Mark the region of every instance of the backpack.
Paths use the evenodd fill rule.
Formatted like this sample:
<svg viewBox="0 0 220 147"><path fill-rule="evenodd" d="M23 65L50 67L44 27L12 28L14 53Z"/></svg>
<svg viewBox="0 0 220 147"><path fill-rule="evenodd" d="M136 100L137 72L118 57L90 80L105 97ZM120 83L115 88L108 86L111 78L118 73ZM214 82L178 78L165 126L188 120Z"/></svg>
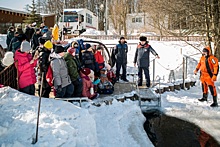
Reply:
<svg viewBox="0 0 220 147"><path fill-rule="evenodd" d="M113 70L112 69L107 72L107 77L110 82L114 85L116 83L117 79L115 74Z"/></svg>
<svg viewBox="0 0 220 147"><path fill-rule="evenodd" d="M46 81L48 82L49 86L51 86L52 88L53 84L53 73L51 65L49 65L48 68L46 75Z"/></svg>
<svg viewBox="0 0 220 147"><path fill-rule="evenodd" d="M46 78L47 83L48 81L49 86L51 86L52 88L53 84L53 79L54 81L53 76L53 71L51 65L52 64L50 64L53 59L52 58L49 62L48 71L47 69Z"/></svg>
<svg viewBox="0 0 220 147"><path fill-rule="evenodd" d="M113 84L109 81L103 81L105 82L100 82L98 85L98 93L103 94L112 94L114 92L114 88Z"/></svg>
<svg viewBox="0 0 220 147"><path fill-rule="evenodd" d="M101 76L100 77L100 81L98 85L98 93L103 94L112 94L114 92L114 88L113 84L109 81L106 74L104 73L107 71L102 70L101 72L100 70Z"/></svg>

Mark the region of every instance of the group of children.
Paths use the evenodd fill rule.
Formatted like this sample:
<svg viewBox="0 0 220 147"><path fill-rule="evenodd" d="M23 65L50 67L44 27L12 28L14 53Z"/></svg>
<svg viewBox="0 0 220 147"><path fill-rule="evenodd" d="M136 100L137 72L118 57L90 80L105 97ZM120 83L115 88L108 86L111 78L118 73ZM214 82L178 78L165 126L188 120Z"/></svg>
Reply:
<svg viewBox="0 0 220 147"><path fill-rule="evenodd" d="M30 53L31 49L30 43L26 41L22 41L20 49L16 50L14 58L18 72L18 76L19 90L26 93L33 95L35 94L35 87L36 79L35 69L38 69L38 86L39 84L38 90L42 97L50 97L50 93L53 86L53 88L55 97L63 98L70 97L87 97L93 99L99 96L99 93L109 94L113 93L114 89L114 85L116 78L112 70L110 65L104 60L103 53L103 48L101 45L92 47L90 44L84 44L84 48L80 50L78 42L72 42L69 48L65 49L61 44L54 44L49 40L45 42L39 39L40 44L33 55Z"/></svg>

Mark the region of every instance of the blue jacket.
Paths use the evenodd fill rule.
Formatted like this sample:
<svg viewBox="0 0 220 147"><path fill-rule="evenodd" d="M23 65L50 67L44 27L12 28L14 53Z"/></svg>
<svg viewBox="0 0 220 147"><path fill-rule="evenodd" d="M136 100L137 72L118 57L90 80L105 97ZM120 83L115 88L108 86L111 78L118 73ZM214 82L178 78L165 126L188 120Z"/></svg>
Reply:
<svg viewBox="0 0 220 147"><path fill-rule="evenodd" d="M138 67L147 67L148 69L150 62L149 56L150 58L150 52L155 56L157 56L158 55L154 49L148 44L147 43L143 45L140 44L138 45L136 50L134 59L134 63L137 63Z"/></svg>
<svg viewBox="0 0 220 147"><path fill-rule="evenodd" d="M128 47L126 43L122 44L121 43L119 40L119 44L116 45L115 54L114 52L116 59L116 63L127 64L127 57Z"/></svg>

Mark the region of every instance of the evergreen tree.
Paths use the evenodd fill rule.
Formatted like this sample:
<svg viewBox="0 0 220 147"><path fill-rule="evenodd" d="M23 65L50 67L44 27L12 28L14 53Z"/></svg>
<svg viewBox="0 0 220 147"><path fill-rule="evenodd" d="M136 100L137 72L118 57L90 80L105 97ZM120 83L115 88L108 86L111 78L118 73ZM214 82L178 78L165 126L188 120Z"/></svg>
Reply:
<svg viewBox="0 0 220 147"><path fill-rule="evenodd" d="M35 0L32 0L32 5L31 6L27 6L29 7L28 12L29 10L29 16L25 18L27 19L24 20L24 23L31 24L35 22L36 22L37 26L40 26L41 22L42 22L40 14L37 14L37 6L35 2Z"/></svg>

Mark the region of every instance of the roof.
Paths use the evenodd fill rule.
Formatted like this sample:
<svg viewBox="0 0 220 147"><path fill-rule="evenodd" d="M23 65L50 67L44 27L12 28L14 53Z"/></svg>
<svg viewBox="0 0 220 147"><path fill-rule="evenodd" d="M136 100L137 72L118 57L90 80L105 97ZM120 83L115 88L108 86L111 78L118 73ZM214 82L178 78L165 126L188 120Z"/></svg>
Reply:
<svg viewBox="0 0 220 147"><path fill-rule="evenodd" d="M27 14L25 15L30 14L28 12L24 11L16 10L8 8L0 7L0 10L12 12L24 14Z"/></svg>
<svg viewBox="0 0 220 147"><path fill-rule="evenodd" d="M70 9L64 9L64 12L71 11L73 11L78 12L83 10L83 8L77 9L72 8ZM84 9L85 9L85 8L84 7Z"/></svg>

